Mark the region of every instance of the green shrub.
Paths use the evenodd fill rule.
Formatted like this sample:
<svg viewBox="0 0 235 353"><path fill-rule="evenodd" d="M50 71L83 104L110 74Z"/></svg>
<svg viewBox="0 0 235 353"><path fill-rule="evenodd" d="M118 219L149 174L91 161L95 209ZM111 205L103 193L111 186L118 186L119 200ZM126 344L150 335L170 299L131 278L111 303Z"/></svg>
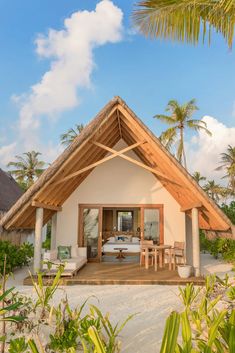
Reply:
<svg viewBox="0 0 235 353"><path fill-rule="evenodd" d="M200 245L201 251L208 252L216 259L220 256L221 256L223 260L230 262L235 262L235 240L231 239L223 238L216 238L212 240L208 240L204 232L200 230Z"/></svg>
<svg viewBox="0 0 235 353"><path fill-rule="evenodd" d="M0 241L0 273L3 274L4 262L5 256L5 254L7 258L6 269L6 273L8 273L12 272L15 268L23 266L28 264L30 260L33 256L33 245L28 243L25 243L19 246L15 245L8 241Z"/></svg>
<svg viewBox="0 0 235 353"><path fill-rule="evenodd" d="M201 251L206 252L210 252L210 245L211 245L209 240L207 238L204 232L205 231L200 230L200 247Z"/></svg>
<svg viewBox="0 0 235 353"><path fill-rule="evenodd" d="M232 201L229 205L223 204L222 204L221 208L223 211L231 221L234 225L235 223L235 201Z"/></svg>

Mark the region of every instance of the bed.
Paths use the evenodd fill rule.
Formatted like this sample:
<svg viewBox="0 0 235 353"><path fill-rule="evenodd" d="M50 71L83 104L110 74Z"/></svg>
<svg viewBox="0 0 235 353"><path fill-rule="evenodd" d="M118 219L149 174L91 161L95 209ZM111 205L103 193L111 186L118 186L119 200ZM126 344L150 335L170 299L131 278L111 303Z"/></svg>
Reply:
<svg viewBox="0 0 235 353"><path fill-rule="evenodd" d="M115 248L124 248L123 252L128 253L139 253L140 251L140 239L137 237L132 237L124 235L119 235L117 236L108 238L106 243L103 246L102 250L104 254L107 253L117 253L120 251Z"/></svg>

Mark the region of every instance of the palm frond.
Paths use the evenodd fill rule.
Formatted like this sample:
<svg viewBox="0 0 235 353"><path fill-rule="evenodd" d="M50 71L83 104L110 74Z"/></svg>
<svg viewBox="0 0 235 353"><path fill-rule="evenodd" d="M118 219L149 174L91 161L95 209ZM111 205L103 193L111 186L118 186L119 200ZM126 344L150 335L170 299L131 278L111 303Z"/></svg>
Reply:
<svg viewBox="0 0 235 353"><path fill-rule="evenodd" d="M177 135L177 131L175 127L171 127L173 128L169 128L161 134L159 139L160 139L161 142L165 147L167 150L168 148L169 152L172 146L175 142Z"/></svg>
<svg viewBox="0 0 235 353"><path fill-rule="evenodd" d="M210 45L212 29L214 29L222 35L231 49L234 34L235 14L235 5L234 0L145 0L136 4L133 15L133 20L135 25L141 33L147 36L166 39L190 43L196 45L201 39L204 44L206 37Z"/></svg>
<svg viewBox="0 0 235 353"><path fill-rule="evenodd" d="M165 115L158 114L153 117L155 118L166 124L171 125L176 123L176 121L173 117Z"/></svg>
<svg viewBox="0 0 235 353"><path fill-rule="evenodd" d="M206 123L201 120L199 120L198 124L196 121L196 123L192 120L188 120L187 122L186 120L186 125L193 130L198 131L203 131L210 136L212 136L212 134L203 123Z"/></svg>

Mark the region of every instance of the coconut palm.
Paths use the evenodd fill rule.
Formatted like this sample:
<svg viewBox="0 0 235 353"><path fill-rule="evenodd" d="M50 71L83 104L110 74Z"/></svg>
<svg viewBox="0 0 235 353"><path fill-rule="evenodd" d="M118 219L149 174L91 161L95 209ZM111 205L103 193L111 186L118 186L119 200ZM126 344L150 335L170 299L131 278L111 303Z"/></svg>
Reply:
<svg viewBox="0 0 235 353"><path fill-rule="evenodd" d="M160 140L166 148L170 150L173 145L177 145L176 152L176 156L180 163L186 168L186 157L184 145L184 137L185 129L188 129L196 131L204 130L207 134L211 135L208 129L206 124L203 120L193 119L191 118L194 113L198 110L195 99L193 99L188 102L182 105L181 105L175 100L170 100L166 108L166 112L170 112L170 115L155 115L154 117L167 124L172 126L162 133L160 137Z"/></svg>
<svg viewBox="0 0 235 353"><path fill-rule="evenodd" d="M235 15L235 4L234 0L175 0L147 0L138 2L134 11L133 16L134 22L137 27L144 35L152 37L167 39L184 42L191 43L195 45L202 40L203 44L207 36L210 45L211 34L215 32L221 33L229 47L231 47L234 35Z"/></svg>
<svg viewBox="0 0 235 353"><path fill-rule="evenodd" d="M23 156L18 156L20 155L15 156L16 161L9 162L7 166L9 167L13 167L15 169L10 170L9 173L14 176L15 179L21 187L25 190L29 188L34 182L42 173L46 164L45 162L39 160L39 158L38 157L42 154L39 152L32 151L24 153L23 152Z"/></svg>
<svg viewBox="0 0 235 353"><path fill-rule="evenodd" d="M201 181L205 181L206 179L206 177L202 176L200 172L196 171L195 171L192 176L193 176L194 179L199 185Z"/></svg>
<svg viewBox="0 0 235 353"><path fill-rule="evenodd" d="M226 188L225 188L218 184L213 180L208 180L206 184L205 184L203 188L211 198L213 200L218 203L219 202L221 198L225 198L226 196Z"/></svg>
<svg viewBox="0 0 235 353"><path fill-rule="evenodd" d="M220 163L221 165L217 168L216 169L217 171L222 170L224 170L226 174L223 176L223 180L224 178L228 179L228 191L229 189L231 195L235 195L235 147L233 147L230 145L228 145L226 152L222 153L221 154L221 158Z"/></svg>
<svg viewBox="0 0 235 353"><path fill-rule="evenodd" d="M61 144L62 144L66 146L70 145L77 136L81 133L84 128L84 125L82 124L77 124L76 123L75 128L71 128L65 133L60 135Z"/></svg>

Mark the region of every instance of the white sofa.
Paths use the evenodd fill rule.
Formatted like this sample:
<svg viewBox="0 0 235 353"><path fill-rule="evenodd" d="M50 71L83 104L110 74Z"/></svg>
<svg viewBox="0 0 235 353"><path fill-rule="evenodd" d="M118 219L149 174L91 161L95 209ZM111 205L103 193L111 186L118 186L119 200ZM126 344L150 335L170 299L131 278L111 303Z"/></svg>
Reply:
<svg viewBox="0 0 235 353"><path fill-rule="evenodd" d="M57 254L57 250L52 250L48 251L43 254L43 269L44 271L48 270L49 273L57 271L59 263L60 264L65 264L64 272L63 272L62 276L66 276L73 275L81 269L87 262L87 248L85 247L80 247L72 246L71 251L71 258L69 259L59 260ZM48 268L47 261L51 263L51 268L49 272Z"/></svg>

